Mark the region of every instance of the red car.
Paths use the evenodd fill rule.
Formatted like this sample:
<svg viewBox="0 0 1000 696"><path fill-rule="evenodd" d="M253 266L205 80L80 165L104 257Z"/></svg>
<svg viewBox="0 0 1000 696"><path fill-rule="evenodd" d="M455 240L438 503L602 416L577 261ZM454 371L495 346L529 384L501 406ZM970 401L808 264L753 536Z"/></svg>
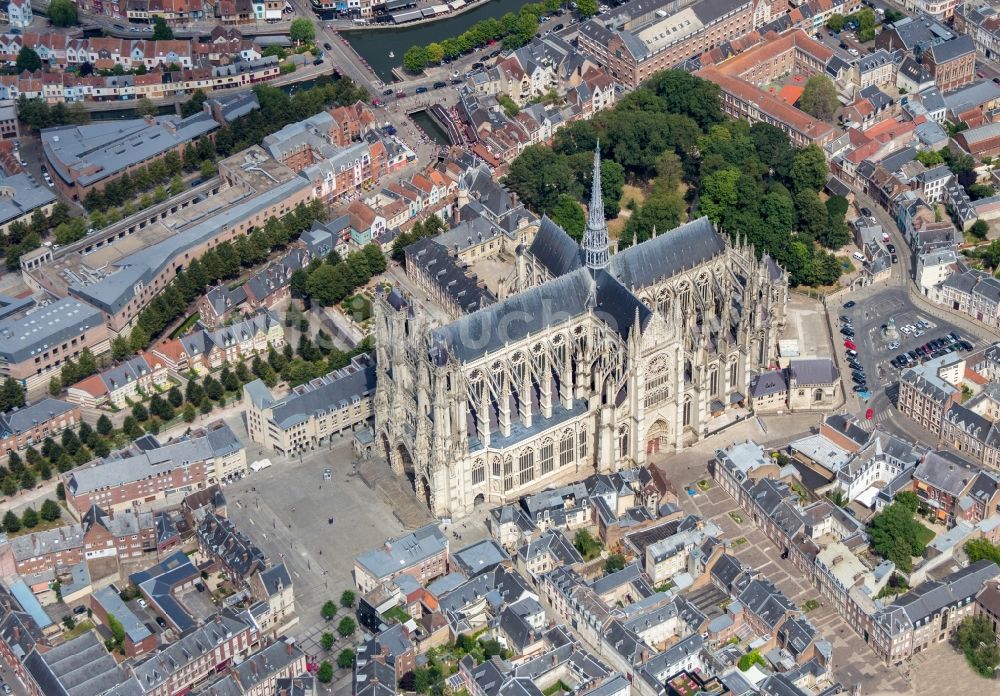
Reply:
<svg viewBox="0 0 1000 696"><path fill-rule="evenodd" d="M844 342L844 346L848 349L852 350L856 350L857 348L856 344L853 341L849 340L845 340Z"/></svg>
<svg viewBox="0 0 1000 696"><path fill-rule="evenodd" d="M868 408L865 414L866 421L867 420L872 420L873 418L874 412L872 408Z"/></svg>

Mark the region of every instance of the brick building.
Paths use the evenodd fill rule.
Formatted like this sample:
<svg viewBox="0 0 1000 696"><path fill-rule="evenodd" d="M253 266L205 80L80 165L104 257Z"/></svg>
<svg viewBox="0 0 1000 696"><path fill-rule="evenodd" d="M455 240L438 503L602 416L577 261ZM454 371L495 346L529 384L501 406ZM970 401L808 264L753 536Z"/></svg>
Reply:
<svg viewBox="0 0 1000 696"><path fill-rule="evenodd" d="M944 42L933 46L923 54L923 64L933 77L936 85L943 92L952 91L975 80L976 46L971 37L967 35L962 35L952 40Z"/></svg>

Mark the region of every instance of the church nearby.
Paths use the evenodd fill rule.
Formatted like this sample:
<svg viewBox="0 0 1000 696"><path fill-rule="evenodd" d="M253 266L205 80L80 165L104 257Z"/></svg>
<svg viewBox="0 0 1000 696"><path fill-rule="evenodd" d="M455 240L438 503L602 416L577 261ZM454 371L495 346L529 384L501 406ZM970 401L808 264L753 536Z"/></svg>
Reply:
<svg viewBox="0 0 1000 696"><path fill-rule="evenodd" d="M436 324L396 289L376 295L377 385L375 399L375 445L397 473L406 474L436 516L465 515L478 504L500 505L549 486L644 463L654 453L677 452L745 412L751 375L774 365L776 341L785 319L787 277L768 256L758 259L752 246L731 242L706 218L700 218L611 255L601 195L599 155L595 154L591 204L582 247L546 216L529 244L518 246L510 296L442 325Z"/></svg>

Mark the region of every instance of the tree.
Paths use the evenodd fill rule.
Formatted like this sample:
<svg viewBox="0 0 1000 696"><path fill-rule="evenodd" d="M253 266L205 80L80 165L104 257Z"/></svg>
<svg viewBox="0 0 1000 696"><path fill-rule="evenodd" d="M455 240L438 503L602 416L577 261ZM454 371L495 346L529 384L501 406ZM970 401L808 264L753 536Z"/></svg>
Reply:
<svg viewBox="0 0 1000 696"><path fill-rule="evenodd" d="M50 499L46 499L43 503L40 510L41 518L46 521L53 521L59 519L61 516L61 509L57 503Z"/></svg>
<svg viewBox="0 0 1000 696"><path fill-rule="evenodd" d="M315 27L312 21L306 18L299 17L293 20L290 25L289 34L290 38L298 45L305 43L311 43L315 37Z"/></svg>
<svg viewBox="0 0 1000 696"><path fill-rule="evenodd" d="M213 178L217 175L218 171L217 167L213 161L205 159L201 164L199 169L199 173L202 178L207 179Z"/></svg>
<svg viewBox="0 0 1000 696"><path fill-rule="evenodd" d="M989 231L989 223L980 219L973 224L968 231L970 235L980 240L985 239Z"/></svg>
<svg viewBox="0 0 1000 696"><path fill-rule="evenodd" d="M969 560L969 564L985 559L1000 564L1000 547L993 544L987 539L980 538L971 540L965 543L964 548Z"/></svg>
<svg viewBox="0 0 1000 696"><path fill-rule="evenodd" d="M20 50L17 57L15 67L18 72L28 71L33 72L41 69L42 65L41 59L35 50L27 46L23 46Z"/></svg>
<svg viewBox="0 0 1000 696"><path fill-rule="evenodd" d="M582 208L576 200L567 194L560 194L550 216L554 222L564 229L572 238L578 241L582 239L587 220Z"/></svg>
<svg viewBox="0 0 1000 696"><path fill-rule="evenodd" d="M139 422L146 422L149 418L149 413L146 407L141 403L137 403L132 406L131 411L132 416Z"/></svg>
<svg viewBox="0 0 1000 696"><path fill-rule="evenodd" d="M158 115L158 108L148 97L141 97L136 103L135 107L136 111L139 116L152 116L154 117Z"/></svg>
<svg viewBox="0 0 1000 696"><path fill-rule="evenodd" d="M21 528L21 524L20 519L12 510L8 510L5 514L2 523L5 532L12 534L18 532Z"/></svg>
<svg viewBox="0 0 1000 696"><path fill-rule="evenodd" d="M321 645L325 651L329 651L334 645L335 639L332 633L328 632L324 632L321 637Z"/></svg>
<svg viewBox="0 0 1000 696"><path fill-rule="evenodd" d="M846 20L845 16L839 13L833 13L828 17L826 24L827 28L836 33L838 33L843 30Z"/></svg>
<svg viewBox="0 0 1000 696"><path fill-rule="evenodd" d="M126 633L124 628L120 621L111 613L107 613L107 626L111 634L114 647L120 650L124 644Z"/></svg>
<svg viewBox="0 0 1000 696"><path fill-rule="evenodd" d="M327 600L323 605L321 609L321 614L324 619L330 621L335 615L337 610L336 606L332 600Z"/></svg>
<svg viewBox="0 0 1000 696"><path fill-rule="evenodd" d="M102 414L98 419L96 425L96 429L99 434L106 437L114 431L113 425L107 415Z"/></svg>
<svg viewBox="0 0 1000 696"><path fill-rule="evenodd" d="M340 602L341 606L345 608L349 608L353 607L356 599L356 596L354 592L350 590L344 590L340 598Z"/></svg>
<svg viewBox="0 0 1000 696"><path fill-rule="evenodd" d="M77 24L78 18L76 5L70 0L52 0L49 5L48 10L49 18L54 26L67 27Z"/></svg>
<svg viewBox="0 0 1000 696"><path fill-rule="evenodd" d="M342 669L349 669L354 666L355 658L355 652L349 648L345 648L338 654L337 661L337 666Z"/></svg>
<svg viewBox="0 0 1000 696"><path fill-rule="evenodd" d="M755 664L761 665L762 667L766 667L767 663L757 650L753 650L741 656L738 662L738 668L744 672L748 670Z"/></svg>
<svg viewBox="0 0 1000 696"><path fill-rule="evenodd" d="M916 159L927 167L929 168L944 162L944 158L940 152L932 150L924 150L917 153Z"/></svg>
<svg viewBox="0 0 1000 696"><path fill-rule="evenodd" d="M355 620L349 616L344 616L338 624L337 631L340 636L345 637L352 635L355 631L357 626Z"/></svg>
<svg viewBox="0 0 1000 696"><path fill-rule="evenodd" d="M808 79L803 92L798 102L799 108L820 120L830 120L840 105L837 94L836 88L831 80L823 75L814 75Z"/></svg>
<svg viewBox="0 0 1000 696"><path fill-rule="evenodd" d="M597 14L598 8L598 4L597 0L577 0L577 12L581 19L586 19Z"/></svg>
<svg viewBox="0 0 1000 696"><path fill-rule="evenodd" d="M584 559L588 561L593 559L600 555L602 546L600 542L593 537L587 529L579 529L574 538L574 546Z"/></svg>
<svg viewBox="0 0 1000 696"><path fill-rule="evenodd" d="M992 677L1000 663L1000 647L997 642L997 636L989 620L984 614L965 618L957 629L957 641L964 654L969 665L980 675L986 677Z"/></svg>
<svg viewBox="0 0 1000 696"><path fill-rule="evenodd" d="M31 470L26 468L21 472L20 479L20 485L23 490L29 490L35 487L36 481L35 475Z"/></svg>
<svg viewBox="0 0 1000 696"><path fill-rule="evenodd" d="M25 391L21 384L12 378L8 377L0 387L0 411L5 412L13 408L18 408L25 405Z"/></svg>
<svg viewBox="0 0 1000 696"><path fill-rule="evenodd" d="M403 62L403 66L408 72L415 73L419 73L431 62L429 53L426 47L419 46L413 46L404 53Z"/></svg>
<svg viewBox="0 0 1000 696"><path fill-rule="evenodd" d="M175 407L179 407L184 403L184 398L178 387L175 385L170 388L168 392L167 399L171 406Z"/></svg>
<svg viewBox="0 0 1000 696"><path fill-rule="evenodd" d="M622 570L625 566L625 559L623 555L616 553L609 556L605 563L605 573L613 573Z"/></svg>
<svg viewBox="0 0 1000 696"><path fill-rule="evenodd" d="M182 411L182 417L184 421L188 423L192 423L195 419L197 415L196 408L192 403L186 403Z"/></svg>
<svg viewBox="0 0 1000 696"><path fill-rule="evenodd" d="M23 526L27 529L31 529L37 526L40 520L38 512L32 507L29 507L23 512L21 520Z"/></svg>
<svg viewBox="0 0 1000 696"><path fill-rule="evenodd" d="M823 151L815 145L809 145L798 152L793 159L791 167L791 176L794 188L796 192L806 189L819 192L826 183L828 176L828 170Z"/></svg>
<svg viewBox="0 0 1000 696"><path fill-rule="evenodd" d="M156 16L153 21L153 30L151 38L155 41L162 40L171 40L175 38L171 28L166 23L162 17Z"/></svg>
<svg viewBox="0 0 1000 696"><path fill-rule="evenodd" d="M932 532L914 518L915 510L905 497L903 501L895 501L872 519L869 531L873 549L882 557L892 561L901 572L906 573L912 568L912 557L922 555L927 543L934 537Z"/></svg>
<svg viewBox="0 0 1000 696"><path fill-rule="evenodd" d="M316 676L317 680L323 683L328 683L332 680L334 672L332 664L327 661L323 661L318 670Z"/></svg>

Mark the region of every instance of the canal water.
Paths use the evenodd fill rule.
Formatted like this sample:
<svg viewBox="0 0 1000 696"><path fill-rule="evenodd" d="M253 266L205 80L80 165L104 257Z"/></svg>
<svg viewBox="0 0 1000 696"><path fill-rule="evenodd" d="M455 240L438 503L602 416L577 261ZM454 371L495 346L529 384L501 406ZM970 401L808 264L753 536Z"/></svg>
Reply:
<svg viewBox="0 0 1000 696"><path fill-rule="evenodd" d="M356 52L364 58L378 76L385 82L394 81L392 69L401 65L404 53L413 45L424 45L460 35L480 20L500 17L508 12L516 12L531 0L487 0L477 7L464 13L433 22L416 25L406 28L353 30L340 33ZM389 57L390 52L394 53L394 58Z"/></svg>
<svg viewBox="0 0 1000 696"><path fill-rule="evenodd" d="M410 117L433 141L446 147L451 145L450 141L446 133L424 109L413 113Z"/></svg>

